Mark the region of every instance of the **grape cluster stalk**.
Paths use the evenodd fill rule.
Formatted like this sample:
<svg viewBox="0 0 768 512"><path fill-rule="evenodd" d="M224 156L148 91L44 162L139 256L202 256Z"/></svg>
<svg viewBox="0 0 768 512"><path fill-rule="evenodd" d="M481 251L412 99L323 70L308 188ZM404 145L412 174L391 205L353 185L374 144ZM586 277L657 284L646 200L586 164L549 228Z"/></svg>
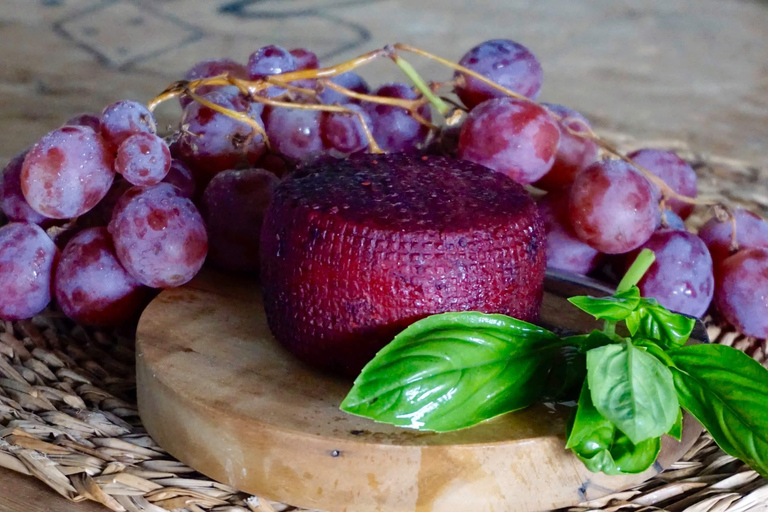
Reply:
<svg viewBox="0 0 768 512"><path fill-rule="evenodd" d="M346 158L359 153L399 153L448 156L468 160L543 193L538 207L547 229L548 267L610 280L643 248L652 248L659 256L639 288L668 308L698 317L712 311L750 336L768 338L768 299L750 299L746 296L768 297L768 285L757 275L768 275L768 223L753 214L698 196L695 171L673 152L648 147L626 156L594 132L587 118L571 107L538 101L545 73L533 51L514 41L498 38L477 44L456 63L407 44L393 44L325 68L312 50L271 45L258 48L244 63L224 58L200 61L146 105L132 100L116 101L98 114L78 114L12 159L0 176L0 207L11 222L0 229L0 280L27 292L0 298L0 318L32 317L54 299L61 311L79 321L96 325L113 325L138 316L153 288L177 287L192 278L205 263L232 272L258 273L259 240L263 215L282 176L318 159ZM1 265L16 256L32 259L30 248L42 231L56 242L43 248L49 256L35 261L44 266L30 278ZM391 82L371 87L359 73L372 61L391 60L411 83ZM178 128L164 137L159 135L153 112L159 105L176 99L182 111ZM427 82L406 58L406 54L428 59L449 68L453 76ZM696 206L713 206L714 216L698 235L687 231L685 220ZM25 226L26 239L18 235L18 225Z"/></svg>

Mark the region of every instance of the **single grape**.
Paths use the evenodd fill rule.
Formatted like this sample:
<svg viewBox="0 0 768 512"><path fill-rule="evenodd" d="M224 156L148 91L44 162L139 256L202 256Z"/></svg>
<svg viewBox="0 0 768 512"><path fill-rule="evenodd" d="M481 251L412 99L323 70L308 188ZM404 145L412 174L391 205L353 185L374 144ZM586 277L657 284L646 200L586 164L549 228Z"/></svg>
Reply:
<svg viewBox="0 0 768 512"><path fill-rule="evenodd" d="M641 149L626 155L638 165L660 178L677 193L689 197L695 198L698 193L696 172L687 162L679 157L674 151L655 149ZM667 206L683 219L687 218L693 211L695 205L675 199L667 200Z"/></svg>
<svg viewBox="0 0 768 512"><path fill-rule="evenodd" d="M130 136L137 133L156 133L156 122L152 113L142 104L136 101L122 100L107 106L101 114L100 123L101 135L110 147L116 150L123 141Z"/></svg>
<svg viewBox="0 0 768 512"><path fill-rule="evenodd" d="M255 80L269 75L273 75L285 73L297 70L298 68L295 57L287 50L279 46L274 45L270 45L261 48L250 55L246 68L250 78ZM271 86L265 92L266 96L270 97L274 97L284 93L285 89L281 87Z"/></svg>
<svg viewBox="0 0 768 512"><path fill-rule="evenodd" d="M641 248L647 248L655 252L656 259L638 284L642 296L654 298L664 307L673 311L697 317L703 316L712 301L715 285L712 259L703 241L697 236L686 231L665 229L655 232ZM628 264L632 263L640 249L637 249L625 260Z"/></svg>
<svg viewBox="0 0 768 512"><path fill-rule="evenodd" d="M583 275L587 274L596 268L601 259L601 253L576 237L567 218L569 194L567 188L550 192L541 198L538 202L540 215L543 220L547 234L547 267L559 270Z"/></svg>
<svg viewBox="0 0 768 512"><path fill-rule="evenodd" d="M578 237L599 251L609 254L620 254L637 248L648 240L660 223L659 194L657 189L636 169L627 163L619 160L603 160L595 163L577 175L570 190L569 214L574 231Z"/></svg>
<svg viewBox="0 0 768 512"><path fill-rule="evenodd" d="M177 192L182 196L190 199L194 197L196 185L193 174L185 164L179 160L175 159L172 159L170 168L166 176L162 181L171 184L177 188Z"/></svg>
<svg viewBox="0 0 768 512"><path fill-rule="evenodd" d="M54 243L39 226L29 223L14 222L0 228L0 302L0 317L4 320L14 320L30 318L44 309L51 300L52 275L59 252Z"/></svg>
<svg viewBox="0 0 768 512"><path fill-rule="evenodd" d="M289 51L289 52L294 58L296 65L296 70L318 69L320 66L319 60L316 54L308 49L301 48L297 48ZM298 87L314 90L316 86L316 79L304 79L291 82L291 85Z"/></svg>
<svg viewBox="0 0 768 512"><path fill-rule="evenodd" d="M132 277L118 261L111 238L106 227L97 227L81 231L69 241L62 252L55 272L54 285L54 295L61 310L70 318L84 324L100 326L117 326L137 316L145 304L148 290Z"/></svg>
<svg viewBox="0 0 768 512"><path fill-rule="evenodd" d="M48 219L36 211L28 204L22 192L21 183L21 173L24 160L29 150L28 149L11 159L0 175L0 208L11 221L22 222L27 222L35 224L40 224Z"/></svg>
<svg viewBox="0 0 768 512"><path fill-rule="evenodd" d="M201 209L208 230L209 240L209 261L222 269L239 272L257 272L259 267L259 242L264 213L272 198L273 190L280 181L273 173L260 169L247 169L243 170L230 170L217 174L208 185L203 193Z"/></svg>
<svg viewBox="0 0 768 512"><path fill-rule="evenodd" d="M297 161L304 161L311 160L321 155L326 151L321 134L320 121L323 113L316 110L305 110L279 107L269 109L265 116L266 131L274 151L290 159Z"/></svg>
<svg viewBox="0 0 768 512"><path fill-rule="evenodd" d="M543 77L541 65L533 53L526 47L510 40L500 39L494 39L482 43L474 47L461 58L459 64L477 73L508 89L532 99L537 97L541 88ZM457 71L454 76L463 79L464 83L456 86L455 91L463 103L471 110L477 105L489 99L497 97L506 97L505 93L499 91L475 78Z"/></svg>
<svg viewBox="0 0 768 512"><path fill-rule="evenodd" d="M363 125L359 117L355 115L335 112L324 112L321 117L320 133L322 138L327 146L345 154L350 154L363 151L370 145ZM346 104L345 107L361 115L370 131L373 122L363 108L355 104Z"/></svg>
<svg viewBox="0 0 768 512"><path fill-rule="evenodd" d="M171 161L170 150L164 140L157 135L145 133L139 133L129 137L119 146L115 162L115 170L133 185L153 185L159 183L166 175L170 169Z"/></svg>
<svg viewBox="0 0 768 512"><path fill-rule="evenodd" d="M102 137L89 128L80 126L64 126L45 135L32 147L24 160L21 173L21 186L24 197L29 205L39 213L47 217L61 219L77 217L94 207L107 193L114 179L113 162L113 155L107 148Z"/></svg>
<svg viewBox="0 0 768 512"><path fill-rule="evenodd" d="M92 129L97 133L101 132L100 131L100 118L98 114L88 113L84 113L75 116L69 119L64 125L86 126Z"/></svg>
<svg viewBox="0 0 768 512"><path fill-rule="evenodd" d="M735 218L736 226L736 240L738 248L768 248L768 224L756 214L744 209L737 208L732 211ZM707 246L717 269L720 263L731 255L732 224L730 220L722 221L712 218L700 228L698 234Z"/></svg>
<svg viewBox="0 0 768 512"><path fill-rule="evenodd" d="M381 148L387 152L399 152L411 150L425 142L429 132L429 128L418 121L404 108L370 102L366 102L362 106L371 118L374 138ZM381 86L372 94L385 97L412 100L419 99L419 95L406 85L401 83L389 83ZM418 108L417 113L427 121L431 121L431 113L428 106L424 105Z"/></svg>
<svg viewBox="0 0 768 512"><path fill-rule="evenodd" d="M768 338L768 249L762 248L745 248L721 262L717 274L717 283L715 293L715 305L719 313L731 324L741 332L746 335L762 339Z"/></svg>
<svg viewBox="0 0 768 512"><path fill-rule="evenodd" d="M552 190L564 187L571 184L576 174L598 160L599 148L595 142L572 134L568 129L581 133L587 133L591 127L588 121L578 112L565 106L543 103L547 110L561 117L557 124L560 130L560 141L553 165L549 171L533 185L544 190Z"/></svg>
<svg viewBox="0 0 768 512"><path fill-rule="evenodd" d="M244 65L227 58L202 60L196 64L186 72L184 79L189 81L223 75L227 75L235 78L247 80L249 77ZM197 95L204 95L223 86L204 85L194 90ZM186 96L180 96L180 102L183 109L185 107L194 100Z"/></svg>
<svg viewBox="0 0 768 512"><path fill-rule="evenodd" d="M202 218L191 200L180 196L174 186L167 183L162 183L148 187L133 187L122 196L115 208L108 228L113 239L118 259L127 271L141 283L154 288L165 288L178 286L187 282L199 271L205 259L208 247L206 231Z"/></svg>
<svg viewBox="0 0 768 512"><path fill-rule="evenodd" d="M185 107L181 122L183 132L179 140L179 152L183 160L195 174L197 180L204 185L218 172L235 167L242 162L249 164L255 163L264 152L265 148L262 134L255 133L252 127L243 122L204 106L200 103L195 102ZM262 126L261 115L263 108L262 104L249 102L243 97L224 90L218 90L205 94L203 98L217 105L246 114Z"/></svg>
<svg viewBox="0 0 768 512"><path fill-rule="evenodd" d="M330 78L330 81L352 91L363 94L370 94L370 88L365 80L361 76L354 72L350 71ZM335 104L358 103L358 101L328 87L325 87L318 95L321 103L330 105Z"/></svg>
<svg viewBox="0 0 768 512"><path fill-rule="evenodd" d="M475 162L507 175L521 184L533 183L543 176L552 166L558 149L560 131L555 121L543 108L531 102L506 97L494 99L485 102L473 109L467 117L460 132L458 147L458 154L460 158Z"/></svg>
<svg viewBox="0 0 768 512"><path fill-rule="evenodd" d="M670 210L665 209L662 213L661 218L661 222L660 229L665 229L680 230L685 231L686 227L682 218L674 212Z"/></svg>

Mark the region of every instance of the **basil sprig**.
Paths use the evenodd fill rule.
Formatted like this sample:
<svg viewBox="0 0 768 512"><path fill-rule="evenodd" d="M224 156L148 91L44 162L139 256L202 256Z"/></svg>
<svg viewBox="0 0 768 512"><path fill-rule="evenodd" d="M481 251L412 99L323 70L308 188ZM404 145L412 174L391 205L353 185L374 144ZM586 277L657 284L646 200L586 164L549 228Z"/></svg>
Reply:
<svg viewBox="0 0 768 512"><path fill-rule="evenodd" d="M568 390L581 390L568 426L567 445L590 471L612 474L641 473L653 464L659 452L661 435L682 439L682 407L703 424L724 451L744 461L764 476L768 476L768 370L745 354L727 345L686 345L696 320L667 310L655 300L641 297L636 284L655 259L653 252L644 249L632 265L612 297L571 297L571 304L605 322L602 331L562 338L540 327L502 315L467 312L434 315L412 324L376 355L362 371L340 409L381 422L428 431L444 432L469 427L486 420L546 400L566 399ZM617 323L624 322L629 338L617 334Z"/></svg>

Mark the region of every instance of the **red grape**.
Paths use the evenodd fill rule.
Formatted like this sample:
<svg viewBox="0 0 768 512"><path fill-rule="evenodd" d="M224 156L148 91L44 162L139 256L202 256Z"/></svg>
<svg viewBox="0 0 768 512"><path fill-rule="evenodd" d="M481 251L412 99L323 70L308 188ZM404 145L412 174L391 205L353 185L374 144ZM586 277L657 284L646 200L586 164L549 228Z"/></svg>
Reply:
<svg viewBox="0 0 768 512"><path fill-rule="evenodd" d="M330 81L352 91L363 94L370 94L370 89L367 83L361 76L354 72L350 71L338 75L331 78ZM325 87L318 95L321 102L325 104L334 104L357 103L358 101L328 87Z"/></svg>
<svg viewBox="0 0 768 512"><path fill-rule="evenodd" d="M756 214L744 209L737 208L732 211L736 222L736 241L739 248L768 248L768 224ZM717 270L720 263L731 255L731 246L732 224L730 220L721 222L717 218L712 218L700 228L698 234L708 247Z"/></svg>
<svg viewBox="0 0 768 512"><path fill-rule="evenodd" d="M731 324L744 334L762 339L768 338L768 249L762 248L746 248L723 260L717 271L717 284L715 292L715 304L720 314Z"/></svg>
<svg viewBox="0 0 768 512"><path fill-rule="evenodd" d="M250 55L246 69L251 79L258 79L270 75L280 74L297 70L298 68L296 60L292 54L287 50L279 46L274 45L270 45L261 48ZM285 92L285 89L277 86L271 86L265 91L265 95L269 97L275 97Z"/></svg>
<svg viewBox="0 0 768 512"><path fill-rule="evenodd" d="M556 122L545 109L531 102L507 97L489 100L474 108L465 121L460 133L458 147L458 154L460 158L475 162L507 175L521 184L533 183L544 175L552 167L558 148L560 132Z"/></svg>
<svg viewBox="0 0 768 512"><path fill-rule="evenodd" d="M269 109L265 116L266 131L274 151L290 159L297 161L304 161L313 159L321 155L326 151L321 135L320 120L322 115L322 111L278 107Z"/></svg>
<svg viewBox="0 0 768 512"><path fill-rule="evenodd" d="M68 125L85 126L89 127L99 134L100 130L100 118L98 114L86 113L82 113L84 114L77 115L69 119L64 125Z"/></svg>
<svg viewBox="0 0 768 512"><path fill-rule="evenodd" d="M302 48L298 48L288 51L294 58L296 65L296 70L318 69L320 65L317 55L312 51ZM316 82L315 79L304 79L291 82L291 85L298 87L310 89L315 89Z"/></svg>
<svg viewBox="0 0 768 512"><path fill-rule="evenodd" d="M244 170L230 170L217 174L208 185L203 193L201 210L205 219L209 237L209 261L222 269L239 272L256 272L259 267L259 242L264 213L272 198L273 190L280 181L273 173L260 169L248 169Z"/></svg>
<svg viewBox="0 0 768 512"><path fill-rule="evenodd" d="M24 161L21 173L21 186L25 199L33 209L45 216L58 219L71 218L81 215L95 206L107 193L114 178L113 163L113 155L107 149L102 138L90 128L79 126L64 126L45 135L31 148Z"/></svg>
<svg viewBox="0 0 768 512"><path fill-rule="evenodd" d="M249 77L244 65L227 58L222 58L218 59L210 59L199 62L189 69L183 78L190 81L199 79L225 75L240 79L248 79ZM206 85L197 88L194 92L198 95L203 95L214 90L222 86L210 86ZM181 107L185 107L194 100L186 96L180 96Z"/></svg>
<svg viewBox="0 0 768 512"><path fill-rule="evenodd" d="M420 123L404 108L370 102L366 102L362 106L371 118L373 137L381 148L387 152L400 152L414 149L426 140L429 133L428 127ZM379 96L411 100L419 99L419 95L406 85L401 83L391 83L380 86L373 94ZM431 120L431 113L428 106L424 105L417 110L418 114L428 121Z"/></svg>
<svg viewBox="0 0 768 512"><path fill-rule="evenodd" d="M568 190L556 190L545 195L538 201L539 211L544 223L547 234L547 267L564 271L585 275L595 269L601 258L600 253L576 237L568 220Z"/></svg>
<svg viewBox="0 0 768 512"><path fill-rule="evenodd" d="M655 252L656 259L640 281L638 285L643 296L655 298L661 305L670 310L700 318L707 310L712 300L715 285L712 259L703 241L698 237L686 231L664 229L655 232L641 248L647 248ZM631 264L636 253L625 260Z"/></svg>
<svg viewBox="0 0 768 512"><path fill-rule="evenodd" d="M170 168L166 176L162 181L171 184L177 188L177 191L182 197L193 198L196 186L193 174L184 163L176 159L172 159Z"/></svg>
<svg viewBox="0 0 768 512"><path fill-rule="evenodd" d="M540 63L531 51L522 45L511 40L499 39L494 39L482 43L474 47L461 58L459 64L481 75L506 88L532 99L537 97L541 88L543 77L542 69ZM463 77L465 83L456 86L455 90L462 102L470 109L491 98L507 96L502 92L474 78L456 71L455 77Z"/></svg>
<svg viewBox="0 0 768 512"><path fill-rule="evenodd" d="M13 320L29 318L43 310L50 303L52 275L59 252L54 243L39 226L29 223L11 223L0 228L0 290L0 317L4 320Z"/></svg>
<svg viewBox="0 0 768 512"><path fill-rule="evenodd" d="M199 213L190 199L180 196L174 186L167 183L162 183L149 187L133 187L122 196L115 208L108 229L113 238L118 259L128 272L141 283L156 288L165 288L178 286L187 282L198 272L204 262L208 246L205 226Z"/></svg>
<svg viewBox="0 0 768 512"><path fill-rule="evenodd" d="M116 150L123 141L130 136L137 133L156 133L156 122L153 115L143 104L128 100L122 100L108 106L103 110L100 120L101 135L107 143Z"/></svg>
<svg viewBox="0 0 768 512"><path fill-rule="evenodd" d="M698 194L696 173L690 165L673 151L656 149L641 149L629 154L628 157L641 167L659 177L677 193L686 196L695 198ZM666 202L668 207L684 219L688 217L694 209L694 205L675 199L671 199Z"/></svg>
<svg viewBox="0 0 768 512"><path fill-rule="evenodd" d="M62 253L55 272L54 285L54 294L59 307L67 316L80 323L101 326L116 326L136 316L144 305L148 290L126 272L118 261L110 235L104 226L83 230L68 242Z"/></svg>
<svg viewBox="0 0 768 512"><path fill-rule="evenodd" d="M166 175L170 169L171 161L170 150L164 140L156 135L145 133L139 133L129 137L119 146L115 162L115 171L122 175L127 181L134 185L153 185L159 183Z"/></svg>
<svg viewBox="0 0 768 512"><path fill-rule="evenodd" d="M370 145L361 121L358 116L349 114L332 112L324 112L321 118L321 136L327 146L343 153L349 154L359 152L365 150ZM361 115L370 131L373 122L363 108L355 104L346 104L345 107Z"/></svg>
<svg viewBox="0 0 768 512"><path fill-rule="evenodd" d="M567 128L580 133L587 133L590 124L580 113L565 106L546 103L542 105L550 111L562 118L558 123L560 130L560 141L557 153L551 169L540 179L534 185L539 188L546 190L552 190L564 187L572 183L576 174L598 160L599 148L595 142L570 133Z"/></svg>
<svg viewBox="0 0 768 512"><path fill-rule="evenodd" d="M637 248L648 240L660 223L659 192L642 173L627 163L619 160L602 160L590 166L576 176L570 191L569 214L574 231L578 237L599 251L609 254L620 254Z"/></svg>
<svg viewBox="0 0 768 512"><path fill-rule="evenodd" d="M36 211L29 205L23 195L21 185L21 176L22 166L28 151L27 150L11 159L0 175L0 208L11 221L24 222L28 222L36 224L40 224L48 219Z"/></svg>

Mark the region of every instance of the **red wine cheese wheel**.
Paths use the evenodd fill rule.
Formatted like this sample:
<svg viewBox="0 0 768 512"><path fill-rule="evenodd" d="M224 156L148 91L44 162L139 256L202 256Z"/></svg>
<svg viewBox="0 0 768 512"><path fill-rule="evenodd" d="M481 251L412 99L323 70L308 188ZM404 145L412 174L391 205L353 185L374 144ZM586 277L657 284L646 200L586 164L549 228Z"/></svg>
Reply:
<svg viewBox="0 0 768 512"><path fill-rule="evenodd" d="M418 319L441 312L473 310L489 313L501 313L528 321L536 320L541 303L545 266L545 235L534 201L519 184L504 175L466 161L434 156L400 154L362 155L343 160L326 160L307 166L285 179L276 189L273 201L266 212L261 241L262 286L268 323L276 339L306 363L332 372L353 375L399 332Z"/></svg>

